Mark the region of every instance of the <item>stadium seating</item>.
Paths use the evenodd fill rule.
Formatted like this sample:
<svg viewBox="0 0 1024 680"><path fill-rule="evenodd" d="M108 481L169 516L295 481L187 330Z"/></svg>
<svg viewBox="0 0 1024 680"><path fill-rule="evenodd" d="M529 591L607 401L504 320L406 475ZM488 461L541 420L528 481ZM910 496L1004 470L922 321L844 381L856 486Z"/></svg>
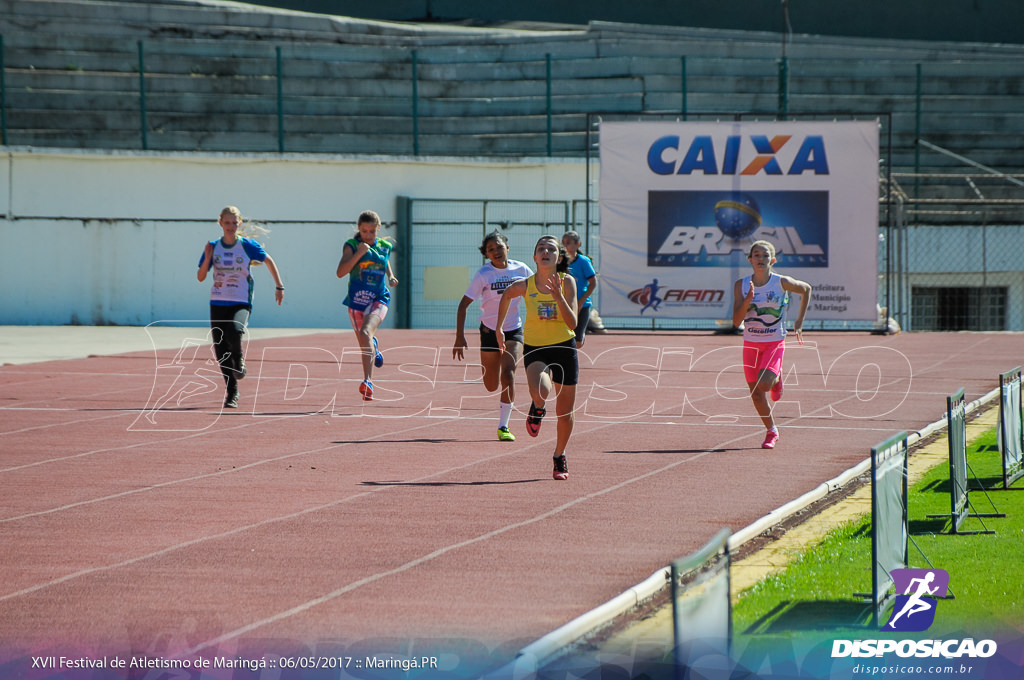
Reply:
<svg viewBox="0 0 1024 680"><path fill-rule="evenodd" d="M204 151L411 155L583 157L586 153L588 113L619 118L651 113L683 114L691 117L745 113L832 116L891 114L893 150L888 162L895 172L962 173L965 164L955 156L916 145L917 138L1003 172L1020 172L1024 146L1024 45L906 41L795 35L787 38L788 90L780 96L781 34L591 22L585 26L524 30L388 23L197 0L9 0L0 7L0 33L4 41L5 143L16 146ZM917 192L969 197L976 190L960 179L941 182L915 182ZM985 198L1019 195L1020 187L994 182Z"/></svg>

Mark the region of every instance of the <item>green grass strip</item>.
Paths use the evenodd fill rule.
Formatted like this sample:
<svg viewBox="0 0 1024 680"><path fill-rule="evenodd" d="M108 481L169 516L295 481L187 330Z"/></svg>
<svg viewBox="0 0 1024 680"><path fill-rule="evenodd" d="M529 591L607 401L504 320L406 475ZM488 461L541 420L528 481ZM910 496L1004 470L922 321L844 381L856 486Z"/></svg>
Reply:
<svg viewBox="0 0 1024 680"><path fill-rule="evenodd" d="M995 534L951 535L948 463L937 465L909 490L908 519L911 542L909 550L909 567L929 568L922 552L933 567L946 570L950 576L949 588L955 599L941 601L941 616L929 631L929 637L970 629L975 634L1012 630L1024 631L1024 599L1022 595L1021 570L1024 566L1024 490L1002 490L1001 460L994 427L967 447L968 475L972 513L1006 513L1006 518L967 518L960 531L995 530ZM783 571L769 577L744 592L734 607L733 620L735 635L792 634L863 628L871 611L854 593L871 593L871 515L829 532L821 543L807 550ZM927 518L944 514L946 519Z"/></svg>

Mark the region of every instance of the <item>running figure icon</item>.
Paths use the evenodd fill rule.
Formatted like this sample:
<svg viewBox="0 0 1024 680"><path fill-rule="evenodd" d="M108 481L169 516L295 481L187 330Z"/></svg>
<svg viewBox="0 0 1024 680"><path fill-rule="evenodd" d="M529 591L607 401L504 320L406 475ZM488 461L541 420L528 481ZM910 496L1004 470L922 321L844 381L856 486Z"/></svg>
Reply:
<svg viewBox="0 0 1024 680"><path fill-rule="evenodd" d="M929 587L935 578L934 572L928 571L924 577L911 579L904 595L909 595L900 611L894 615L886 626L896 630L895 622L906 613L908 619L915 614L932 610L935 606L934 600L925 599L925 596L933 595L939 590L939 586ZM911 593L911 589L916 591Z"/></svg>
<svg viewBox="0 0 1024 680"><path fill-rule="evenodd" d="M652 282L644 286L643 290L643 294L647 301L640 311L641 314L650 307L654 311L658 311L663 299L657 295L660 286L656 277Z"/></svg>

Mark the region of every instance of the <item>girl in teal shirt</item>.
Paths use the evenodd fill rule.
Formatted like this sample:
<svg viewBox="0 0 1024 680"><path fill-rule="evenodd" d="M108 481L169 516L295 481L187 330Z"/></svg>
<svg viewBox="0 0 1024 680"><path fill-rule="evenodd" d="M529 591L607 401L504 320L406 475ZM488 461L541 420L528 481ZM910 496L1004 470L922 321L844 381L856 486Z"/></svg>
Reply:
<svg viewBox="0 0 1024 680"><path fill-rule="evenodd" d="M361 349L364 379L359 388L363 400L370 401L373 396L372 372L374 367L381 367L384 361L375 333L387 314L390 297L388 286L395 287L399 281L394 276L389 257L394 246L391 242L378 236L381 225L380 217L374 211L364 211L358 218L356 235L345 242L342 257L337 268L338 279L349 275L348 293L343 303L349 307L349 317Z"/></svg>

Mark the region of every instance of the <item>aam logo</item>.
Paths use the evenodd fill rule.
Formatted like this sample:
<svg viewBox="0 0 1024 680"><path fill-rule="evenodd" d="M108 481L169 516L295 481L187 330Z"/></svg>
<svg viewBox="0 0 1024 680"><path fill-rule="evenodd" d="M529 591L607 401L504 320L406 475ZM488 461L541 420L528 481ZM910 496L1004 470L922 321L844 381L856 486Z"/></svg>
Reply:
<svg viewBox="0 0 1024 680"><path fill-rule="evenodd" d="M699 304L714 304L721 303L726 293L723 289L678 289L670 288L666 289L659 285L658 279L653 279L652 282L640 288L631 291L626 295L633 304L642 305L641 314L648 309L658 312L662 303L668 303L672 305Z"/></svg>
<svg viewBox="0 0 1024 680"><path fill-rule="evenodd" d="M714 142L710 135L695 136L686 150L682 152L681 137L677 135L666 135L653 142L648 151L647 160L649 168L657 175L687 175L699 170L706 175L755 175L761 172L768 175L799 175L809 170L818 175L829 175L829 167L823 135L807 135L796 152L785 174L777 156L789 142L793 135L777 135L770 138L766 135L750 135L749 139L756 156L739 171L743 136L733 135L727 137L721 159L721 172Z"/></svg>
<svg viewBox="0 0 1024 680"><path fill-rule="evenodd" d="M905 632L919 632L928 629L934 621L937 602L937 598L943 598L947 596L949 580L949 574L944 569L894 569L890 572L897 594L891 616L882 629Z"/></svg>

